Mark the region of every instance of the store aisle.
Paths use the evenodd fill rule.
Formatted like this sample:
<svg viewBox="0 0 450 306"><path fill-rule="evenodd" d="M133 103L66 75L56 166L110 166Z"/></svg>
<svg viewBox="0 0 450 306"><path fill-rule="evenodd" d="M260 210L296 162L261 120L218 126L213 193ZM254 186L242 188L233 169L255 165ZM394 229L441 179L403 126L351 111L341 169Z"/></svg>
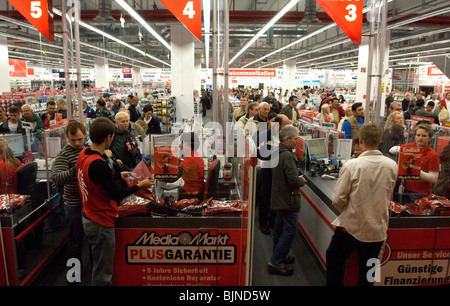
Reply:
<svg viewBox="0 0 450 306"><path fill-rule="evenodd" d="M258 220L256 216L255 227L254 248L253 271L252 280L253 278L253 286L324 286L326 282L325 272L315 258L306 241L299 232L291 249L290 254L295 256L294 270L294 274L290 276L285 276L269 274L267 270L267 264L272 252L272 229L270 235L263 235L259 229Z"/></svg>

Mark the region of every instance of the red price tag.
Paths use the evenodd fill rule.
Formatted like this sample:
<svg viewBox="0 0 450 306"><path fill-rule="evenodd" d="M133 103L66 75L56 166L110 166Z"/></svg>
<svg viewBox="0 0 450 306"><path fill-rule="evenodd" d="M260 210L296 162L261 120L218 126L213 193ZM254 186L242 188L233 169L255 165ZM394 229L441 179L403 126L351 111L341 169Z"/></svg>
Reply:
<svg viewBox="0 0 450 306"><path fill-rule="evenodd" d="M180 0L176 1L170 0L160 0L174 16L193 34L201 41L201 4L201 0Z"/></svg>
<svg viewBox="0 0 450 306"><path fill-rule="evenodd" d="M52 11L52 0L8 0L12 6L18 10L36 29L50 41L54 42L54 37L53 14L48 10Z"/></svg>
<svg viewBox="0 0 450 306"><path fill-rule="evenodd" d="M320 6L333 20L348 37L357 45L361 44L363 4L363 0L349 0L345 1L327 0L315 0Z"/></svg>

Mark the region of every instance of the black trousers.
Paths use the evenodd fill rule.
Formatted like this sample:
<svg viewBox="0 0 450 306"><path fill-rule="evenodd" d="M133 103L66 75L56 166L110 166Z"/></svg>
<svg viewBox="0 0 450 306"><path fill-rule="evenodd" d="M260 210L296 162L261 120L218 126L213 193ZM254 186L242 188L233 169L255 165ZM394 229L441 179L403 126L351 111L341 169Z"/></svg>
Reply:
<svg viewBox="0 0 450 306"><path fill-rule="evenodd" d="M260 227L269 227L274 225L275 221L276 213L270 209L270 203L272 183L272 168L260 168L257 174L258 186L257 204L259 207L259 219Z"/></svg>
<svg viewBox="0 0 450 306"><path fill-rule="evenodd" d="M344 285L344 279L346 263L348 258L352 252L356 249L358 250L359 264L359 269L358 286L372 286L374 283L367 281L367 273L373 266L367 266L367 263L370 258L378 258L379 253L384 241L378 242L374 242L368 243L359 241L349 234L337 227L331 241L326 253L327 286L340 286Z"/></svg>

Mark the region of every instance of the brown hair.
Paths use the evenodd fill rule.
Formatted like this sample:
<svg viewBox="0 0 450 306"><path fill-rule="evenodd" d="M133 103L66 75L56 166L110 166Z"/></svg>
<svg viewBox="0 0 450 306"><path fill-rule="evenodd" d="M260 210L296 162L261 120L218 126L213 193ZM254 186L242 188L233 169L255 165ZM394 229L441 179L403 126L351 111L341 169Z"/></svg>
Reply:
<svg viewBox="0 0 450 306"><path fill-rule="evenodd" d="M367 123L363 125L362 126L359 131L359 138L363 140L365 144L369 147L378 147L381 142L381 141L383 134L382 128L373 123Z"/></svg>
<svg viewBox="0 0 450 306"><path fill-rule="evenodd" d="M2 157L6 155L6 160L12 165L14 169L16 169L20 166L20 162L16 158L13 153L11 149L8 144L7 140L3 138L0 138L0 157Z"/></svg>
<svg viewBox="0 0 450 306"><path fill-rule="evenodd" d="M79 129L85 136L86 134L86 128L84 124L84 123L77 121L70 121L67 126L65 131L66 135L67 136L71 135L75 135Z"/></svg>
<svg viewBox="0 0 450 306"><path fill-rule="evenodd" d="M424 129L428 134L430 138L432 138L434 134L434 130L432 129L431 125L424 123L420 123L422 124L417 125L414 131L414 135L416 135L418 129Z"/></svg>

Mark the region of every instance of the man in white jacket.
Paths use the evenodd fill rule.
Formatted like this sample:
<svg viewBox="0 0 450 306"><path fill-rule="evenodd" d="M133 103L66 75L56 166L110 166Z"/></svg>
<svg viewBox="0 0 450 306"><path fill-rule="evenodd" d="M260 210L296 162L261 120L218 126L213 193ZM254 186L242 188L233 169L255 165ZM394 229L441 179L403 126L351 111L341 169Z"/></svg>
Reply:
<svg viewBox="0 0 450 306"><path fill-rule="evenodd" d="M338 180L332 193L332 203L340 212L338 218L332 222L336 229L326 254L327 268L327 285L333 286L342 285L346 260L353 251L357 248L359 256L359 274L358 285L374 285L367 277L367 273L372 266L367 266L368 260L372 258L376 259L383 244L386 239L389 219L389 207L397 177L397 164L389 158L384 156L378 149L383 133L380 127L372 123L365 123L359 131L359 141L363 151L358 157L347 162L340 171Z"/></svg>

